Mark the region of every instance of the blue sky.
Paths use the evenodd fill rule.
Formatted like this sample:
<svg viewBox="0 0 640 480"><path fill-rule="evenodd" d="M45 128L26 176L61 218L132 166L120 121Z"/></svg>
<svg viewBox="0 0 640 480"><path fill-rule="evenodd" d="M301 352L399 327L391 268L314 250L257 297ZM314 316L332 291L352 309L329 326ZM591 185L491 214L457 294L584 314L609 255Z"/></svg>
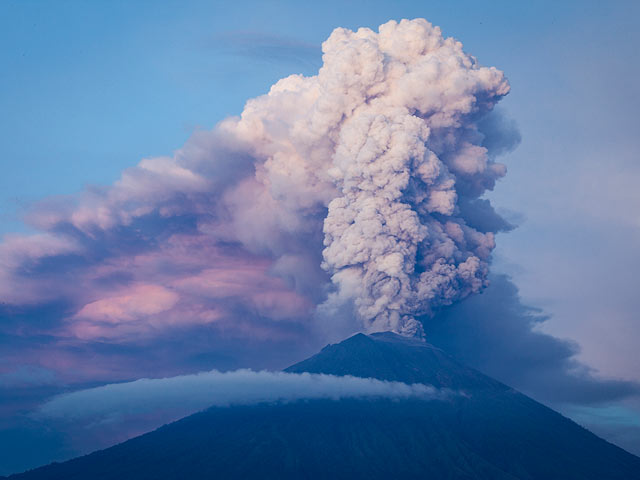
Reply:
<svg viewBox="0 0 640 480"><path fill-rule="evenodd" d="M294 72L312 76L321 65L320 45L335 27L376 27L390 19L424 17L458 40L482 63L504 70L513 90L499 107L518 124L522 139L520 146L502 160L510 171L489 196L500 212L519 227L512 232L498 235L493 270L510 274L525 304L540 308L550 317L539 329L580 345L579 359L604 377L640 381L640 359L635 352L640 341L636 271L640 271L640 188L640 137L637 132L640 33L636 25L640 7L634 1L514 2L440 1L354 2L157 2L5 1L0 7L0 128L3 150L0 184L0 234L31 231L20 220L31 203L48 196L71 194L89 185L110 185L127 169L143 158L166 155L181 147L196 129L208 130L227 116L240 114L247 99L266 93L273 82ZM640 402L629 398L619 405L602 407L605 431L610 433L610 411L636 425ZM580 409L580 421L598 423L598 408ZM640 435L624 431L626 446L640 449Z"/></svg>

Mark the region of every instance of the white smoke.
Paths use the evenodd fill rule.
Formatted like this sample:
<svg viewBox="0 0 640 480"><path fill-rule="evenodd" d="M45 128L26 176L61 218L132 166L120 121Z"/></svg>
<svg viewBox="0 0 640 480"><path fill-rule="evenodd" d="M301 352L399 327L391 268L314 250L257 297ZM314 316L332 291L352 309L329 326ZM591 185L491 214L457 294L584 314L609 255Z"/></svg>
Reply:
<svg viewBox="0 0 640 480"><path fill-rule="evenodd" d="M248 101L240 117L226 119L210 132L198 132L171 158L146 159L129 170L111 187L90 189L71 200L47 202L30 215L32 224L47 233L38 237L18 238L0 245L0 263L8 267L0 277L0 296L16 304L64 298L76 309L67 330L80 338L125 338L131 334L150 335L175 325L224 323L224 327L260 333L263 319L291 322L306 321L314 314L337 336L354 331L337 323L340 311L358 319L356 330L422 334L422 325L417 319L485 287L495 232L510 227L482 196L507 170L494 158L517 144L517 130L492 108L510 89L501 71L480 66L455 39L443 37L439 29L422 19L387 22L378 31L336 29L323 45L323 65L317 76L292 75L277 82L267 94ZM30 273L40 258L73 255L84 259L73 268L40 275ZM162 292L166 301L162 310L146 304L144 295L131 295L132 290ZM266 336L283 334L272 321ZM114 278L123 282L110 288ZM50 268L66 262L49 262Z"/></svg>
<svg viewBox="0 0 640 480"><path fill-rule="evenodd" d="M304 231L315 220L318 207L329 208L323 225L324 237L323 266L337 289L322 307L324 311L335 309L345 302L353 301L365 332L389 330L408 335L421 334L421 324L413 317L432 313L434 309L478 291L487 284L488 262L494 243L493 231L483 232L468 225L460 212L459 202L472 203L505 174L505 167L491 159L477 124L510 89L501 71L480 66L475 59L462 51L462 44L451 38L443 38L440 29L421 19L383 24L377 33L365 27L354 32L338 27L323 45L323 66L316 77L289 76L274 85L268 95L249 101L240 119L227 122L222 128L247 141L259 161L252 191L266 191L264 198L253 192L255 203L268 199L271 205L272 227L287 231ZM250 221L240 199L232 195L228 198L235 207L235 220Z"/></svg>

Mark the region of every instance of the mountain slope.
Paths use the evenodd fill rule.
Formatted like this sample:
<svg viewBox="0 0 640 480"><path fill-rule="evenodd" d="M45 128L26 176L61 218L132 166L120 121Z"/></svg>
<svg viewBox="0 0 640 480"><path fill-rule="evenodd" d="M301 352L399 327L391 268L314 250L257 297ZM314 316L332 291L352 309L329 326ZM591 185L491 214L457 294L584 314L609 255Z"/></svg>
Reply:
<svg viewBox="0 0 640 480"><path fill-rule="evenodd" d="M362 478L513 479L599 479L640 480L640 459L608 443L555 412L493 379L460 364L438 349L418 340L407 339L391 334L376 334L371 336L357 335L339 344L326 347L318 354L291 367L287 371L344 374L415 383L427 383L456 392L442 400L321 400L209 409L114 447L64 463L9 477L13 480L66 479L164 479L255 478L268 479L331 478Z"/></svg>
<svg viewBox="0 0 640 480"><path fill-rule="evenodd" d="M339 375L349 374L410 383L426 383L461 391L463 395L452 398L449 402L429 405L429 409L442 416L450 414L446 427L449 433L454 432L458 441L493 465L520 478L567 479L572 478L589 479L640 478L640 459L594 435L565 417L503 384L459 363L439 349L419 340L406 338L389 333L380 333L369 336L358 334L336 345L330 345L314 356L285 370L291 372L329 373Z"/></svg>

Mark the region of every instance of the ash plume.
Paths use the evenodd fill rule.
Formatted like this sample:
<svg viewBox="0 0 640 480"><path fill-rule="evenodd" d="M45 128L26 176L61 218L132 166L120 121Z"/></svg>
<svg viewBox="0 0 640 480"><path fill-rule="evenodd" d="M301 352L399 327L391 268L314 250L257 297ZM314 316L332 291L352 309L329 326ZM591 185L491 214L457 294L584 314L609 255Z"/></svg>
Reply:
<svg viewBox="0 0 640 480"><path fill-rule="evenodd" d="M478 123L509 90L509 86L500 70L480 66L453 38L444 38L439 29L422 19L382 25L378 33L364 27L356 32L337 28L323 45L323 66L316 77L291 76L277 83L266 96L248 103L241 119L228 128L247 137L262 161L256 176L284 212L303 223L308 210L321 204L329 210L323 222L323 266L337 290L329 295L326 307L352 300L365 332L389 330L408 335L420 334L421 326L414 316L431 314L435 308L451 303L483 288L487 283L489 257L494 245L494 232L473 228L461 212L460 203L472 204L507 171L483 145L487 135L479 130Z"/></svg>
<svg viewBox="0 0 640 480"><path fill-rule="evenodd" d="M227 118L209 132L198 132L171 157L150 158L125 171L113 186L89 188L80 195L47 199L34 208L27 219L41 234L6 237L0 248L0 300L13 307L28 308L49 304L61 305L64 318L49 331L57 337L72 337L82 340L137 341L179 328L217 328L229 334L282 340L310 330L315 321L328 324L346 310L359 323L350 330L391 331L407 335L421 335L420 318L484 288L496 231L511 228L482 196L507 170L494 158L512 148L520 140L516 128L493 107L510 89L501 71L481 66L460 44L423 19L387 22L377 31L336 29L323 45L323 65L316 76L292 75L277 82L267 94L248 101L240 117Z"/></svg>

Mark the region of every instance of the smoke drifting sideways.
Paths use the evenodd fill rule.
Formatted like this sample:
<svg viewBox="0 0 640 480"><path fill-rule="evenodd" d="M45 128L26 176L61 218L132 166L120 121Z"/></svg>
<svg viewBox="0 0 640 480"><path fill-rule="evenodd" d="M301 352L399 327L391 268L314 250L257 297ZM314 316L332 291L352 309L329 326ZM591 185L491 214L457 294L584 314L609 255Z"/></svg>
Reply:
<svg viewBox="0 0 640 480"><path fill-rule="evenodd" d="M422 325L415 319L485 288L495 232L510 228L483 196L507 170L494 158L518 144L518 130L493 107L510 89L501 71L481 66L456 40L442 37L441 30L422 19L386 22L377 32L364 27L355 32L338 27L323 44L323 65L316 76L292 75L277 82L267 94L248 101L240 117L227 118L209 132L198 132L171 157L144 159L109 187L90 187L78 196L49 198L34 207L26 219L40 234L6 236L0 247L0 294L5 318L15 311L51 304L64 313L60 325L38 325L34 331L59 337L116 342L148 338L179 327L212 325L241 336L283 338L292 333L291 323L304 330L316 321L335 339L357 331L392 331L407 335L422 335ZM29 328L18 324L23 335Z"/></svg>

